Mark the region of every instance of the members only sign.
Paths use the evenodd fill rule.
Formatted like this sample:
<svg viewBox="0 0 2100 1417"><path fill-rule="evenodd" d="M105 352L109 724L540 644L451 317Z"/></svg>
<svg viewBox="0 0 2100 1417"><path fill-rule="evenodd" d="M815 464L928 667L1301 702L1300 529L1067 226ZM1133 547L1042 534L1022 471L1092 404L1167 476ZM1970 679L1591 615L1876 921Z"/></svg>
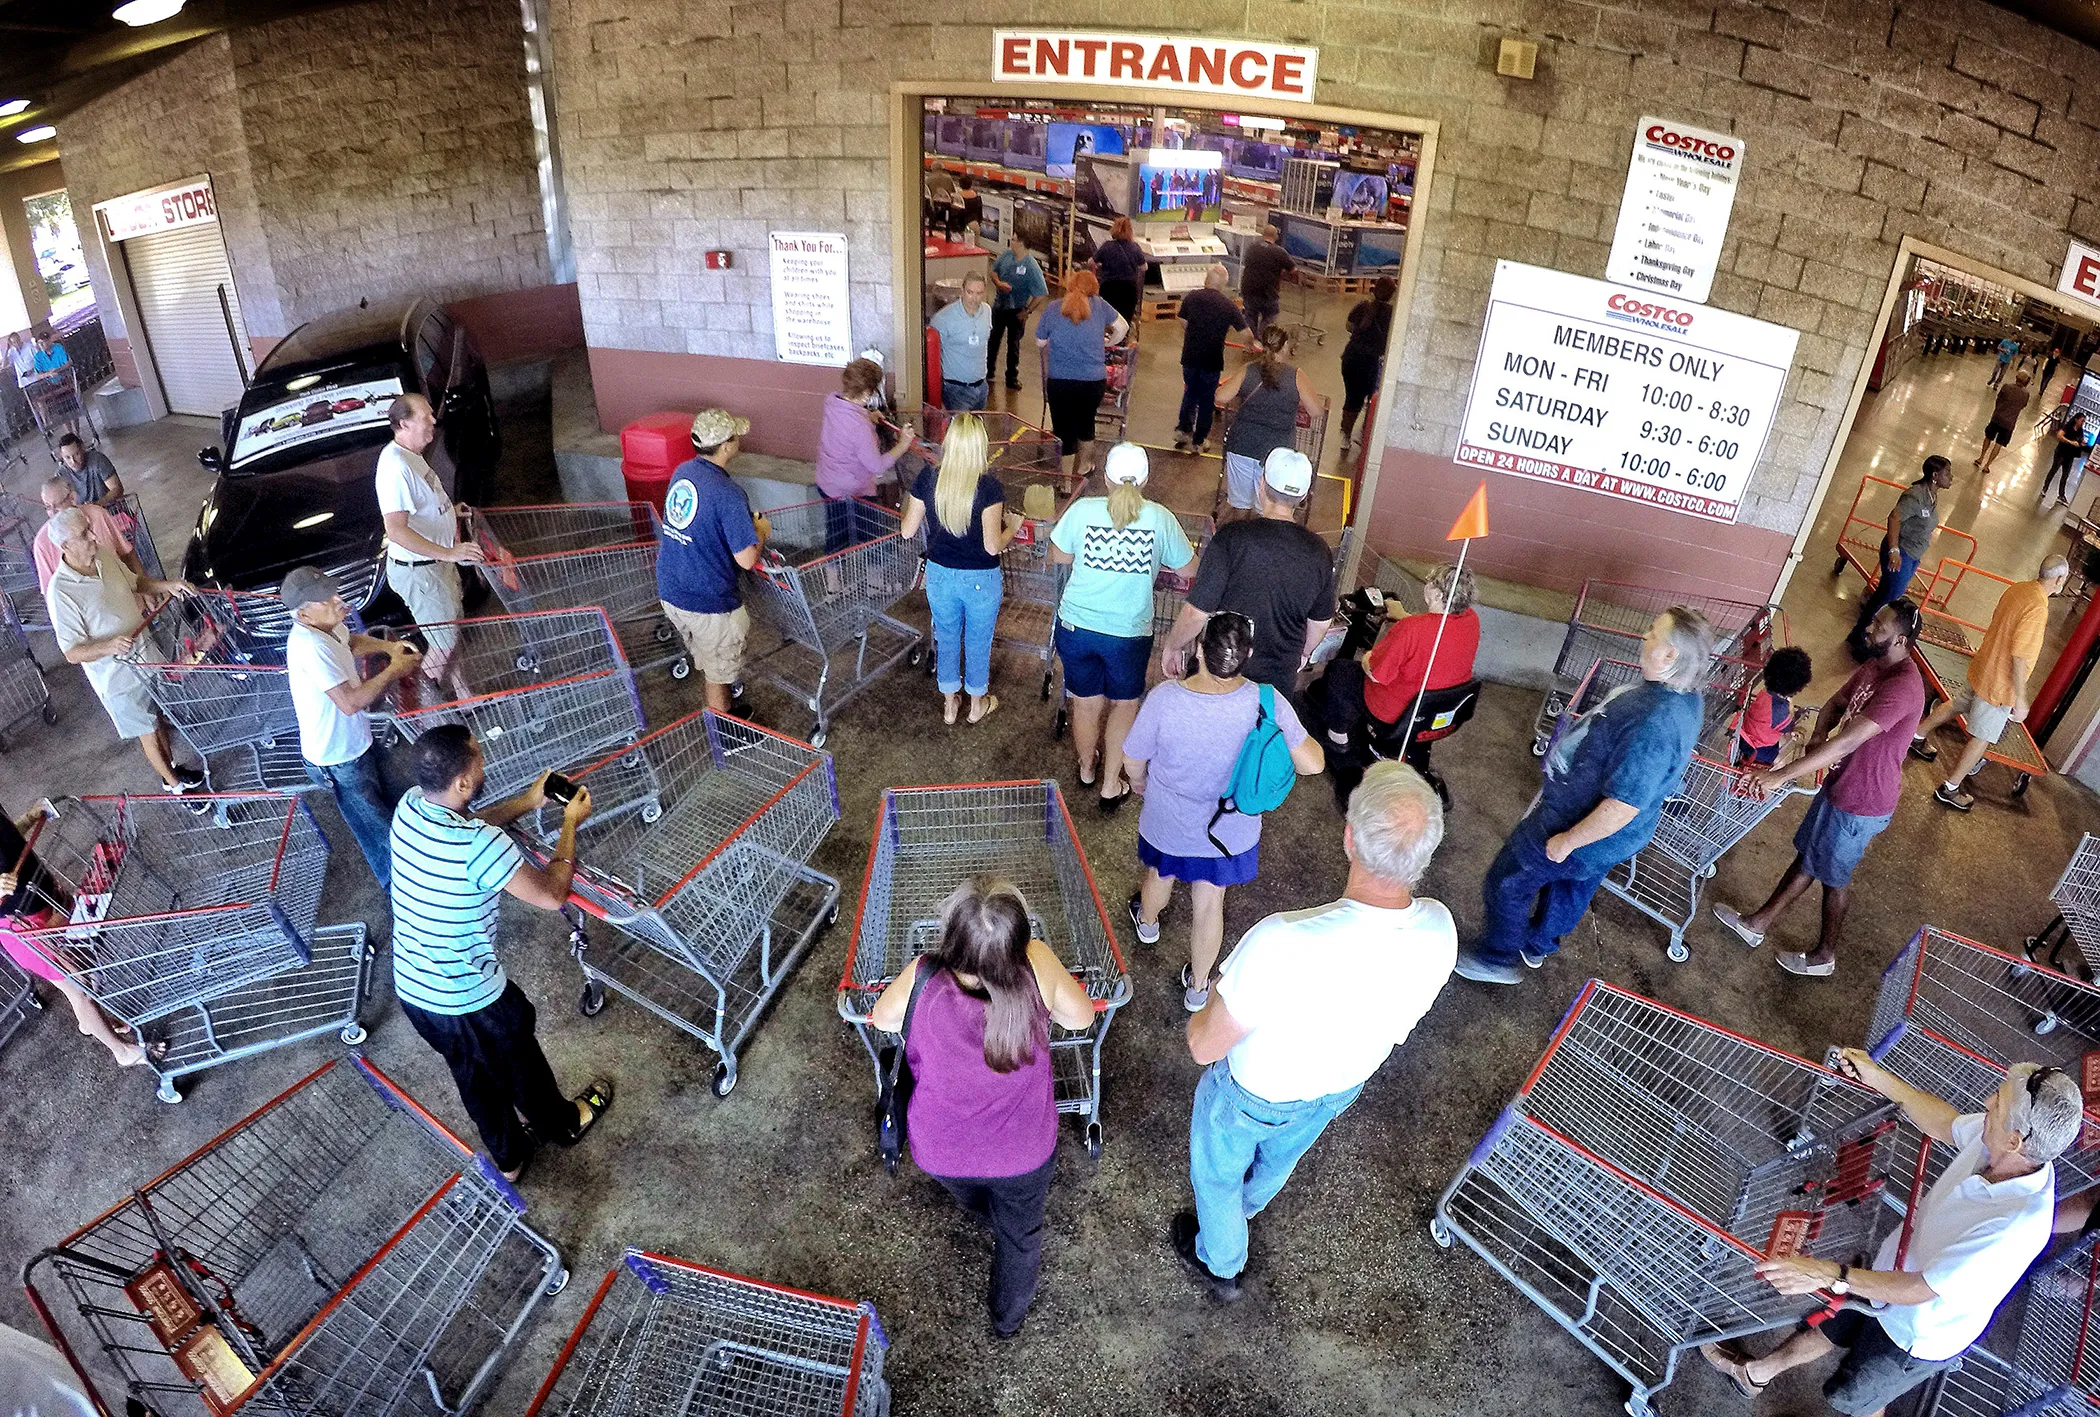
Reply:
<svg viewBox="0 0 2100 1417"><path fill-rule="evenodd" d="M994 33L994 80L1054 79L1120 87L1175 90L1248 98L1268 98L1310 103L1313 97L1319 51L1313 48L1165 35L1066 31L999 30Z"/></svg>
<svg viewBox="0 0 2100 1417"><path fill-rule="evenodd" d="M1497 271L1455 460L1468 466L1561 483L1726 523L1736 521L1749 478L1766 443L1799 335L1792 329L1697 305L1672 304L1604 282L1502 260Z"/></svg>

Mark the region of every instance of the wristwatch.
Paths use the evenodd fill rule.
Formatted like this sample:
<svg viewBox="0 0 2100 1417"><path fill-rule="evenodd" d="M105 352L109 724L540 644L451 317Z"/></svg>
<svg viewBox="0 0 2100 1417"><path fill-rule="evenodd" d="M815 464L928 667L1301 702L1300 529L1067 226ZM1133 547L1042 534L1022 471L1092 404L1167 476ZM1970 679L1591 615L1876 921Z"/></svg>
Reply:
<svg viewBox="0 0 2100 1417"><path fill-rule="evenodd" d="M1838 1274L1836 1278L1828 1287L1832 1294L1842 1297L1851 1294L1851 1287L1848 1281L1849 1271L1849 1266L1840 1263L1838 1267Z"/></svg>

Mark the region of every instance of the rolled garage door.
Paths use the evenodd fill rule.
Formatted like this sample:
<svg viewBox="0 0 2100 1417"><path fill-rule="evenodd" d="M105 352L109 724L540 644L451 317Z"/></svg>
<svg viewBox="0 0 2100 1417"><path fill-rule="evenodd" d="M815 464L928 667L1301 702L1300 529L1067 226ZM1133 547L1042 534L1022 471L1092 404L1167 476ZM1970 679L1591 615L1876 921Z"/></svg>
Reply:
<svg viewBox="0 0 2100 1417"><path fill-rule="evenodd" d="M218 222L208 221L136 237L122 243L145 336L171 412L216 416L239 401L245 386L230 338L218 294L223 286L233 315L234 329L245 350L247 340Z"/></svg>

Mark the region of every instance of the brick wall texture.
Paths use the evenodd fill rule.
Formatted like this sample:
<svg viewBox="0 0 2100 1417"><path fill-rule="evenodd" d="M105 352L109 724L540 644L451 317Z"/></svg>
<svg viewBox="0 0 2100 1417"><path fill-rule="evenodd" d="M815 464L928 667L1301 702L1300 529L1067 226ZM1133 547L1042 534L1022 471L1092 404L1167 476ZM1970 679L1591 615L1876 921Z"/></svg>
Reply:
<svg viewBox="0 0 2100 1417"><path fill-rule="evenodd" d="M1498 257L1602 277L1637 118L1646 111L1744 136L1748 162L1710 303L1801 330L1799 353L1775 431L1743 512L1744 523L1790 534L1802 520L1862 359L1900 239L1910 234L2052 286L2069 236L2100 239L2100 53L1978 0L1629 0L1428 0L1360 5L1331 0L993 0L963 8L910 0L554 0L556 96L586 328L595 347L771 358L765 239L767 229L834 229L850 236L856 340L891 344L886 91L892 79L948 80L957 95L985 91L995 24L1163 29L1320 45L1318 102L1431 119L1441 124L1434 182L1417 208L1419 277L1388 437L1395 448L1450 455ZM1506 33L1540 41L1539 79L1526 84L1493 74L1494 41ZM736 270L704 272L702 250L733 248Z"/></svg>
<svg viewBox="0 0 2100 1417"><path fill-rule="evenodd" d="M225 240L250 335L282 335L307 318L361 300L427 293L441 302L546 283L550 279L526 92L522 21L517 0L456 0L440 6L387 0L272 23L201 41L165 65L89 104L60 123L60 147L75 208L205 171L212 175ZM109 279L96 253L89 266L103 296Z"/></svg>

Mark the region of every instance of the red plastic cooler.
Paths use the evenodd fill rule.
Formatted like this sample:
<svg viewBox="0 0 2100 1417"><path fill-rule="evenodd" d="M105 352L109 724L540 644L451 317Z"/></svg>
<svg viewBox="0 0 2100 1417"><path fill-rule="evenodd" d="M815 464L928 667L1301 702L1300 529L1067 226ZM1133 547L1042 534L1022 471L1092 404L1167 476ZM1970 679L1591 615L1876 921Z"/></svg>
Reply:
<svg viewBox="0 0 2100 1417"><path fill-rule="evenodd" d="M622 475L629 500L650 502L659 514L663 512L666 493L675 469L693 456L691 439L692 413L666 410L646 415L626 425L621 431Z"/></svg>

